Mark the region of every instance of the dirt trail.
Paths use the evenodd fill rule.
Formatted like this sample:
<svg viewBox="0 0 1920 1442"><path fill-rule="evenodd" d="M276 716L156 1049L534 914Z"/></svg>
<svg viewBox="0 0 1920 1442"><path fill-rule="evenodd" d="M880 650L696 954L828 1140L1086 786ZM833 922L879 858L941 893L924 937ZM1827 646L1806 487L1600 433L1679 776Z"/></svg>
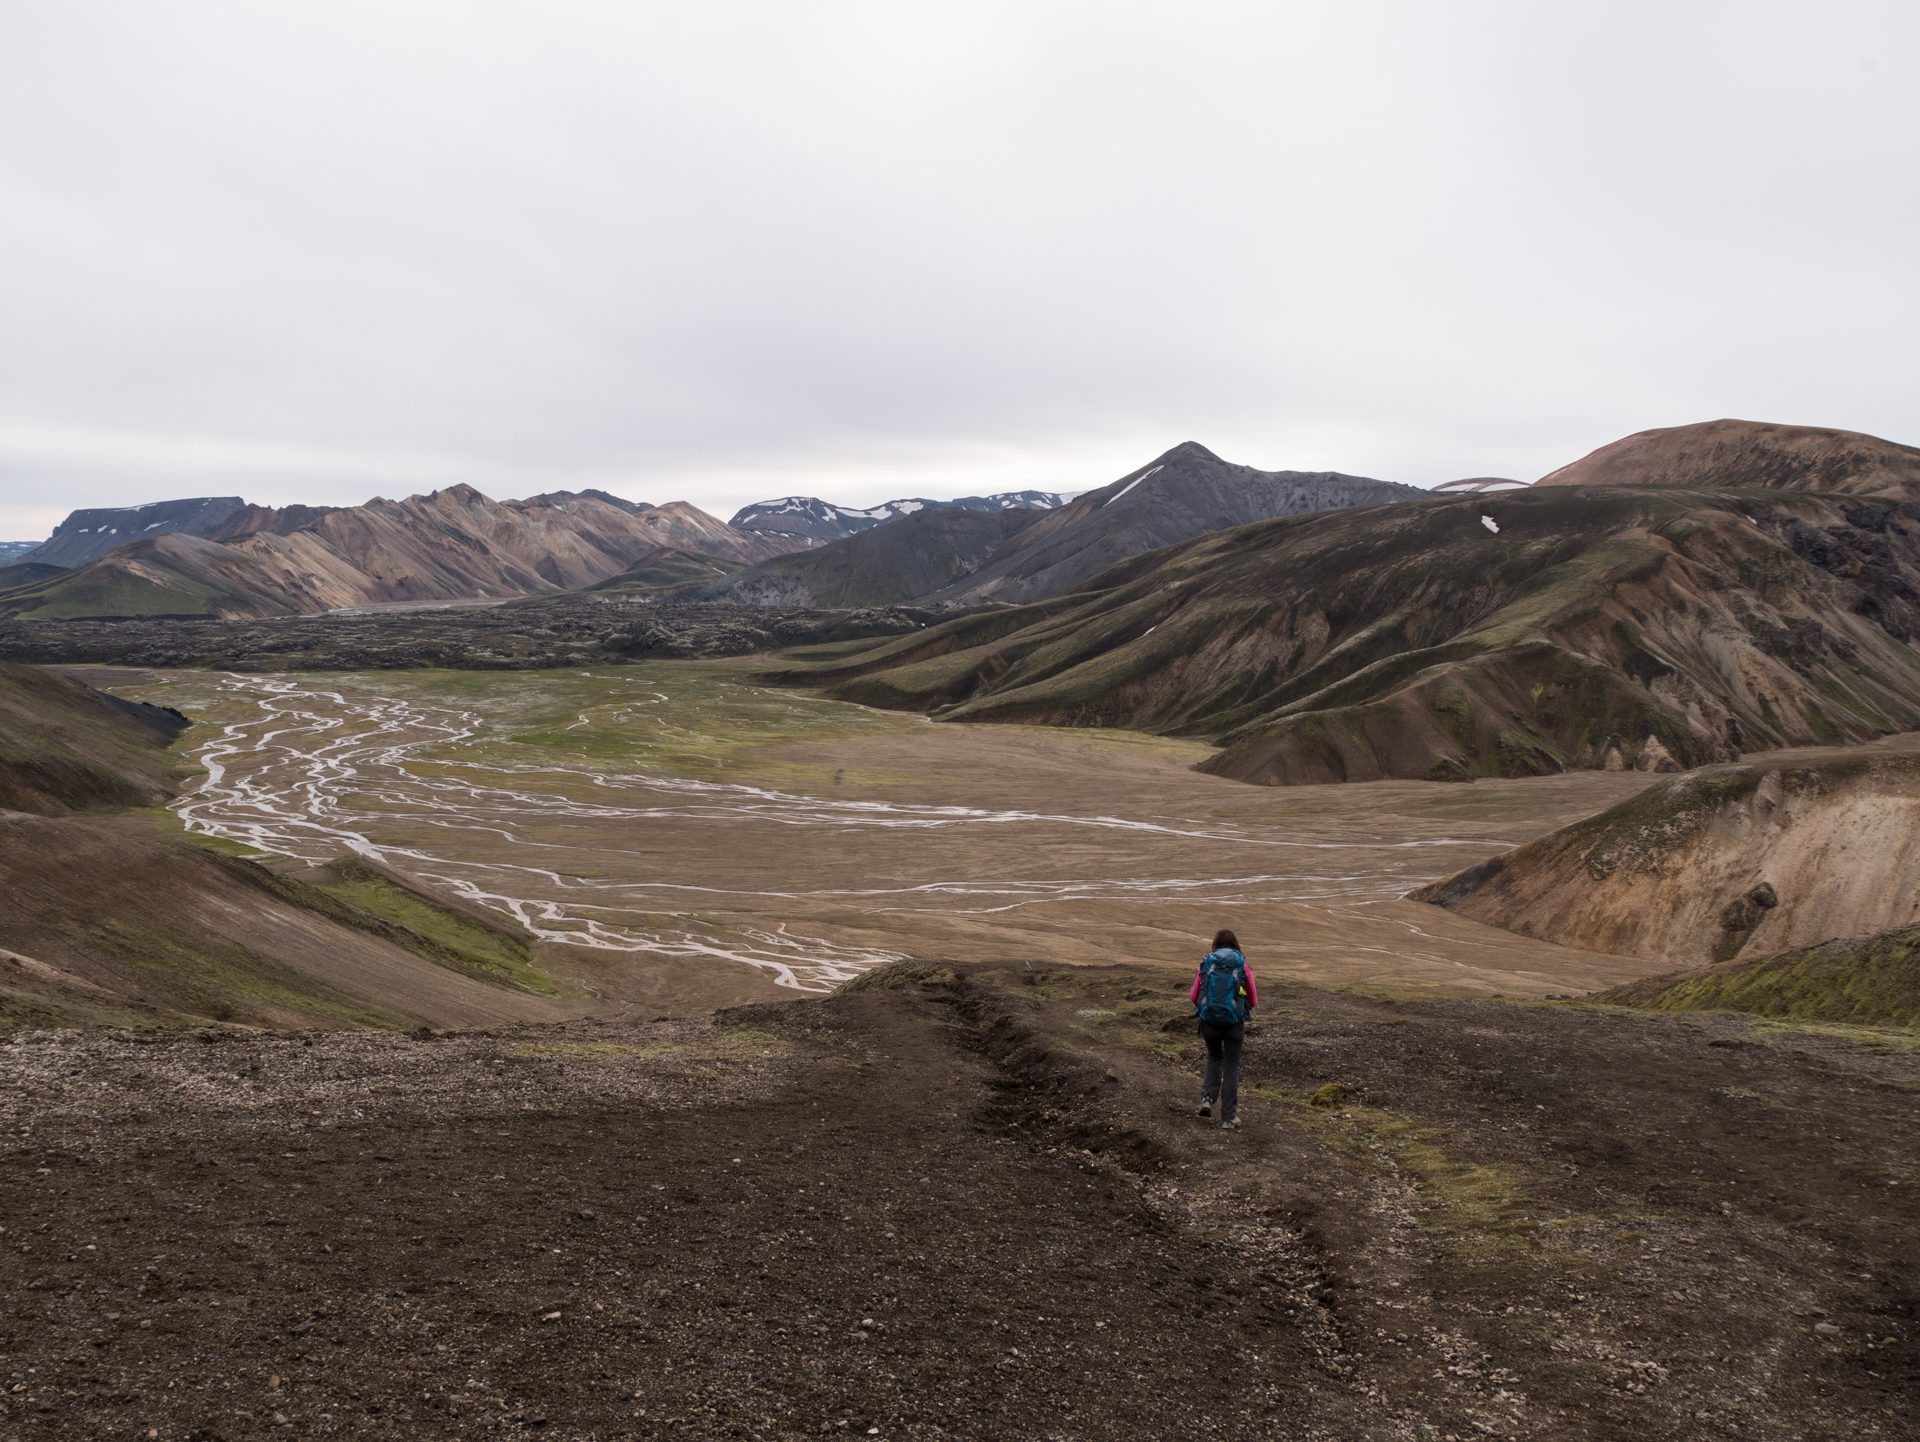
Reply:
<svg viewBox="0 0 1920 1442"><path fill-rule="evenodd" d="M1916 1363L1915 1055L1907 1038L1475 1000L1402 1003L1273 983L1245 1065L1244 1130L1230 1135L1195 1119L1192 1044L1163 971L962 969L957 978L673 1021L555 1026L418 1039L361 1034L135 1041L49 1032L0 1050L9 1084L0 1101L0 1359L5 1435L235 1439L272 1436L1131 1438L1797 1438L1911 1436Z"/></svg>

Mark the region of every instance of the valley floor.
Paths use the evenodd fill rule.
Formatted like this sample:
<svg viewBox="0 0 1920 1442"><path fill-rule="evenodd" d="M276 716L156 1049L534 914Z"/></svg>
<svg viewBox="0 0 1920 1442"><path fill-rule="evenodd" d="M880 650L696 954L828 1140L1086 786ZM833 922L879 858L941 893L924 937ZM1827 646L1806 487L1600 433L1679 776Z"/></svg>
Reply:
<svg viewBox="0 0 1920 1442"><path fill-rule="evenodd" d="M1272 980L1246 1057L1240 1133L1201 1121L1183 980L1153 967L960 966L876 971L850 992L673 1020L589 1021L412 1037L372 1033L16 1033L0 1051L0 1436L242 1439L267 1436L1107 1439L1807 1439L1914 1436L1917 1346L1915 1049L1909 1036L1492 999L1393 999Z"/></svg>
<svg viewBox="0 0 1920 1442"><path fill-rule="evenodd" d="M931 956L990 963L1014 956L1077 964L1144 962L1185 970L1221 924L1246 940L1259 977L1533 996L1587 992L1667 969L1674 963L1582 952L1479 925L1400 898L1409 890L1635 794L1655 777L1594 771L1529 780L1263 788L1192 772L1206 744L1125 732L1018 726L956 726L750 685L730 663L651 662L627 667L509 674L460 672L254 676L191 672L116 673L120 693L179 707L199 723L179 747L209 772L173 808L195 830L285 866L363 855L526 925L545 967L609 1015L718 1006L828 990L851 975L900 958ZM418 1008L433 1026L471 1024L432 1012Z"/></svg>

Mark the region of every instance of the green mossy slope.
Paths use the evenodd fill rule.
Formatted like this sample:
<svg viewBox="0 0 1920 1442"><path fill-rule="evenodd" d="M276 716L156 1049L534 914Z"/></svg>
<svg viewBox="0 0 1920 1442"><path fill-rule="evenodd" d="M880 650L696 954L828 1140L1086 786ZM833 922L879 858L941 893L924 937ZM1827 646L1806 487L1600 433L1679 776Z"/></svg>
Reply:
<svg viewBox="0 0 1920 1442"><path fill-rule="evenodd" d="M447 904L394 875L358 859L342 859L325 869L341 879L335 885L309 886L260 867L253 868L266 874L254 880L303 906L393 942L423 958L476 979L541 996L557 996L559 989L551 976L535 966L531 947L511 926Z"/></svg>
<svg viewBox="0 0 1920 1442"><path fill-rule="evenodd" d="M1920 928L1917 924L1867 936L1837 939L1812 947L1778 953L1742 965L1645 979L1593 995L1590 1000L1656 1011L1734 1011L1781 1019L1881 1026L1920 1026Z"/></svg>

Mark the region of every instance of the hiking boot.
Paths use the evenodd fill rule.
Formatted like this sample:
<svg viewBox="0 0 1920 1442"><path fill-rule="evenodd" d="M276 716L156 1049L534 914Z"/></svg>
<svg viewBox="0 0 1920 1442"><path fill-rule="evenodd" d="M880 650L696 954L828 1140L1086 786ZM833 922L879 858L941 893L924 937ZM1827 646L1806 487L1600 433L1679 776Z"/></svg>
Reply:
<svg viewBox="0 0 1920 1442"><path fill-rule="evenodd" d="M1221 1129L1226 1130L1239 1130L1241 1124L1239 1118L1235 1117L1224 1120L1221 1124Z"/></svg>
<svg viewBox="0 0 1920 1442"><path fill-rule="evenodd" d="M1210 1118L1212 1114L1213 1102L1209 1099L1203 1099L1197 1111L1197 1115L1204 1118Z"/></svg>

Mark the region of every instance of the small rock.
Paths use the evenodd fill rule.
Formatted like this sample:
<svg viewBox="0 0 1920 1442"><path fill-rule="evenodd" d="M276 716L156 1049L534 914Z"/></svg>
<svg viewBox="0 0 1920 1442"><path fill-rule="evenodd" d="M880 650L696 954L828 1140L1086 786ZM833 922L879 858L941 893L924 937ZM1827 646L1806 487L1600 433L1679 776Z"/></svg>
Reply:
<svg viewBox="0 0 1920 1442"><path fill-rule="evenodd" d="M550 1323L559 1321L562 1317L562 1312L558 1311L554 1311L543 1315L539 1320Z"/></svg>
<svg viewBox="0 0 1920 1442"><path fill-rule="evenodd" d="M1842 1333L1842 1329L1836 1325L1829 1322L1819 1322L1812 1328L1815 1334L1825 1337L1839 1337Z"/></svg>

